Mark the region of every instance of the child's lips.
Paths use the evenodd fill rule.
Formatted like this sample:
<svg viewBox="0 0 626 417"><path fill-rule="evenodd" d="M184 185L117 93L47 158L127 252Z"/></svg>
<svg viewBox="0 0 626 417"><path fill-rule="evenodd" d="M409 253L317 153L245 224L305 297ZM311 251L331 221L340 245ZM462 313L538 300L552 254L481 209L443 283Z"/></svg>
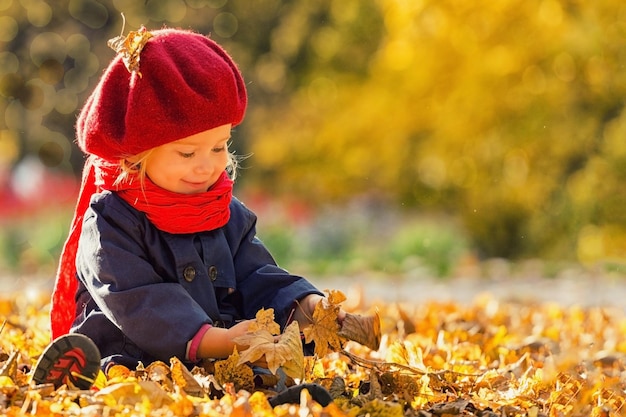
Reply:
<svg viewBox="0 0 626 417"><path fill-rule="evenodd" d="M209 186L209 182L207 181L202 181L198 182L183 180L183 181L187 186L197 190L207 190Z"/></svg>

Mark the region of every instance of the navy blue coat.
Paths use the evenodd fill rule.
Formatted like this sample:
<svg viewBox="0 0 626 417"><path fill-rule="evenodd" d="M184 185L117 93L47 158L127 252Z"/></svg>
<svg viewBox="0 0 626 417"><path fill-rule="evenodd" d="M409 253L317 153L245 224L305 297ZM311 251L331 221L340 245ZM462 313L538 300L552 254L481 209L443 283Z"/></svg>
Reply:
<svg viewBox="0 0 626 417"><path fill-rule="evenodd" d="M114 193L105 192L92 196L91 204L85 215L76 261L79 286L76 296L77 309L72 331L88 335L100 349L104 365L113 362L133 367L141 360L144 365L159 360L167 362L173 355L185 362L186 346L203 324L228 327L238 320L254 318L257 310L273 308L277 322L284 327L296 300L313 293L321 294L311 283L278 267L270 253L256 235L256 216L234 197L230 205L231 215L228 225L212 231L193 234L170 234L158 230L143 213L136 210Z"/></svg>

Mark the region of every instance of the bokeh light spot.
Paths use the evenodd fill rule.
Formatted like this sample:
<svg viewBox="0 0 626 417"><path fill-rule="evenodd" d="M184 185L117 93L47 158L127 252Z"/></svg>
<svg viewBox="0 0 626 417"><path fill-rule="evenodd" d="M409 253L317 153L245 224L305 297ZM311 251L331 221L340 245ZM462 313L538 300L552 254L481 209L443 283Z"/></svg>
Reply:
<svg viewBox="0 0 626 417"><path fill-rule="evenodd" d="M13 0L0 0L0 11L4 11L8 9L12 6L13 2Z"/></svg>
<svg viewBox="0 0 626 417"><path fill-rule="evenodd" d="M312 45L317 55L324 60L329 60L339 53L342 47L340 34L333 28L323 28L316 33L312 38Z"/></svg>
<svg viewBox="0 0 626 417"><path fill-rule="evenodd" d="M580 262L587 265L597 261L602 258L605 252L604 239L602 229L593 225L587 225L579 232L577 246L577 255Z"/></svg>
<svg viewBox="0 0 626 417"><path fill-rule="evenodd" d="M35 65L40 66L45 61L49 59L54 59L62 64L66 58L66 47L64 39L59 34L51 32L46 32L38 35L32 40L30 47L30 55L32 60Z"/></svg>
<svg viewBox="0 0 626 417"><path fill-rule="evenodd" d="M476 180L477 174L477 170L475 162L473 158L464 156L456 159L452 163L449 170L450 181L454 184L461 187L469 187L473 185Z"/></svg>
<svg viewBox="0 0 626 417"><path fill-rule="evenodd" d="M206 0L204 3L210 7L216 9L225 6L228 0Z"/></svg>
<svg viewBox="0 0 626 417"><path fill-rule="evenodd" d="M62 89L57 92L56 96L55 109L58 112L62 114L70 114L76 111L78 107L78 98L76 94L72 91L68 89Z"/></svg>
<svg viewBox="0 0 626 417"><path fill-rule="evenodd" d="M166 2L158 0L154 0L146 2L146 12L150 19L154 21L161 21L178 22L185 18L186 12L186 6L183 0L170 0Z"/></svg>
<svg viewBox="0 0 626 417"><path fill-rule="evenodd" d="M18 33L18 25L16 21L13 17L9 16L0 16L0 41L5 42L10 42L15 38Z"/></svg>
<svg viewBox="0 0 626 417"><path fill-rule="evenodd" d="M85 91L89 85L89 81L87 76L81 71L75 68L73 68L65 72L64 83L67 89L75 93L79 93Z"/></svg>
<svg viewBox="0 0 626 417"><path fill-rule="evenodd" d="M508 184L512 186L522 186L525 182L529 173L528 158L526 152L520 149L514 149L509 151L505 157L503 163L503 180Z"/></svg>
<svg viewBox="0 0 626 417"><path fill-rule="evenodd" d="M24 82L23 78L17 73L8 73L0 77L0 95L7 98L17 98L22 87Z"/></svg>
<svg viewBox="0 0 626 417"><path fill-rule="evenodd" d="M418 174L421 182L434 189L439 189L444 185L446 178L446 167L444 161L438 156L431 155L423 158L419 161Z"/></svg>
<svg viewBox="0 0 626 417"><path fill-rule="evenodd" d="M66 51L69 56L75 59L80 59L86 57L90 52L91 44L88 38L82 34L73 34L67 38L66 45Z"/></svg>
<svg viewBox="0 0 626 417"><path fill-rule="evenodd" d="M548 25L555 26L562 22L563 15L563 11L561 6L558 1L552 0L544 0L541 4L538 11L539 18Z"/></svg>
<svg viewBox="0 0 626 417"><path fill-rule="evenodd" d="M275 56L267 55L259 60L255 68L255 73L258 81L262 88L263 88L267 91L278 91L284 87L286 80L286 70L284 62L276 57Z"/></svg>
<svg viewBox="0 0 626 417"><path fill-rule="evenodd" d="M53 168L59 166L63 162L64 158L64 151L62 147L58 144L54 142L49 141L42 144L39 149L38 156L41 162L47 167Z"/></svg>
<svg viewBox="0 0 626 417"><path fill-rule="evenodd" d="M56 168L62 165L65 167L69 166L69 162L72 151L70 140L64 134L47 128L43 126L39 126L30 130L27 134L30 145L28 146L33 150L32 154L36 156L37 161L43 166L51 168Z"/></svg>
<svg viewBox="0 0 626 417"><path fill-rule="evenodd" d="M15 54L11 52L5 51L7 52L0 52L0 74L13 73L17 73L19 69L19 60Z"/></svg>
<svg viewBox="0 0 626 417"><path fill-rule="evenodd" d="M326 77L316 77L309 85L308 91L307 91L310 102L317 107L318 106L327 106L331 102L335 100L337 96L337 86L334 80Z"/></svg>
<svg viewBox="0 0 626 417"><path fill-rule="evenodd" d="M93 29L99 29L105 25L109 17L107 8L95 0L70 0L69 5L69 12L72 17L80 22Z"/></svg>
<svg viewBox="0 0 626 417"><path fill-rule="evenodd" d="M405 40L396 40L391 42L384 51L384 64L391 70L399 71L407 69L413 62L415 54L415 46Z"/></svg>
<svg viewBox="0 0 626 417"><path fill-rule="evenodd" d="M205 7L208 5L208 1L206 0L186 0L186 3L188 7L195 9L200 9Z"/></svg>
<svg viewBox="0 0 626 417"><path fill-rule="evenodd" d="M52 85L56 84L63 79L64 69L62 65L57 61L53 59L43 61L39 69L39 77L46 83Z"/></svg>
<svg viewBox="0 0 626 417"><path fill-rule="evenodd" d="M54 108L54 104L56 100L56 91L54 87L46 83L39 78L35 78L28 81L25 85L23 92L19 97L24 107L30 110L36 110L43 115L47 114Z"/></svg>
<svg viewBox="0 0 626 417"><path fill-rule="evenodd" d="M553 65L553 69L556 76L561 80L565 82L569 82L573 81L576 77L576 66L574 60L570 54L565 52L558 55L554 60Z"/></svg>
<svg viewBox="0 0 626 417"><path fill-rule="evenodd" d="M533 65L528 67L525 71L523 75L523 84L527 92L537 95L544 93L547 83L546 78L543 71L538 65Z"/></svg>
<svg viewBox="0 0 626 417"><path fill-rule="evenodd" d="M28 140L28 137L25 131L41 125L43 118L41 112L26 111L20 100L11 100L5 109L4 116L5 125L8 129L16 131L20 133L22 140Z"/></svg>
<svg viewBox="0 0 626 417"><path fill-rule="evenodd" d="M27 83L24 87L20 92L19 100L24 107L29 110L37 110L43 105L44 101L44 93L41 87L33 83Z"/></svg>
<svg viewBox="0 0 626 417"><path fill-rule="evenodd" d="M50 22L52 18L53 13L51 8L46 2L42 1L37 1L27 8L27 16L28 20L33 26L38 27L43 27L47 26Z"/></svg>
<svg viewBox="0 0 626 417"><path fill-rule="evenodd" d="M15 132L10 130L2 130L0 133L0 166L5 165L9 165L13 163L17 158L19 153L19 146L18 144L19 138Z"/></svg>
<svg viewBox="0 0 626 417"><path fill-rule="evenodd" d="M0 76L4 74L12 73L17 73L20 68L20 62L16 55L12 52L0 52Z"/></svg>
<svg viewBox="0 0 626 417"><path fill-rule="evenodd" d="M223 38L229 38L236 34L238 27L238 20L236 16L231 13L224 12L218 14L214 19L213 24L215 33Z"/></svg>

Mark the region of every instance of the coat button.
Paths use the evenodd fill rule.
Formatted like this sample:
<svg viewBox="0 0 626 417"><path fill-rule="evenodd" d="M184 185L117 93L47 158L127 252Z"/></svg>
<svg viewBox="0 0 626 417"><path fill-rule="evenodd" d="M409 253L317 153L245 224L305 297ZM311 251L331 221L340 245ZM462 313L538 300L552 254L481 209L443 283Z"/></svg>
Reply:
<svg viewBox="0 0 626 417"><path fill-rule="evenodd" d="M186 281L191 282L194 280L196 273L195 268L191 266L187 266L183 271L183 276Z"/></svg>
<svg viewBox="0 0 626 417"><path fill-rule="evenodd" d="M215 281L217 278L217 276L218 272L216 267L214 266L210 266L208 270L209 277L211 281Z"/></svg>

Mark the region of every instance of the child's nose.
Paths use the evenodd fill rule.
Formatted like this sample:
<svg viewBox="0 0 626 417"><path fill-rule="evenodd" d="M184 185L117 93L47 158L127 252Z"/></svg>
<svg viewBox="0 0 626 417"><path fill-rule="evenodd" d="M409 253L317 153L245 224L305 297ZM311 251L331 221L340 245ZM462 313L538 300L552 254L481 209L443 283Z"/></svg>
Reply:
<svg viewBox="0 0 626 417"><path fill-rule="evenodd" d="M196 172L201 173L211 173L214 169L214 163L210 157L202 157L204 158L200 158L196 161L198 162L196 166L195 167Z"/></svg>

